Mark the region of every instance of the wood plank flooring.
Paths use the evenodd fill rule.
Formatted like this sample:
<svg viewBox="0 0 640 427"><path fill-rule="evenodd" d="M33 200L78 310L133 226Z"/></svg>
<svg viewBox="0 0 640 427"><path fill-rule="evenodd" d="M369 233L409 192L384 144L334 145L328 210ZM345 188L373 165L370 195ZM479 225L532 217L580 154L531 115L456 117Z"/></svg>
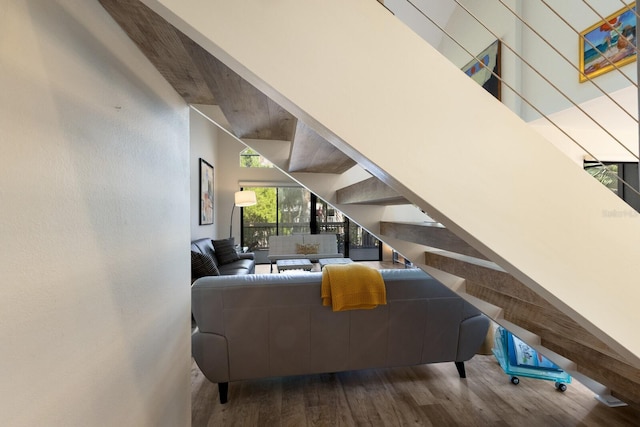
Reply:
<svg viewBox="0 0 640 427"><path fill-rule="evenodd" d="M355 371L332 374L325 374L233 382L229 384L229 401L226 405L219 404L217 385L206 380L194 362L192 366L192 427L219 426L484 426L595 426L640 426L640 411L631 407L609 408L597 401L592 393L574 380L563 394L556 391L552 382L525 378L516 386L511 384L493 356L476 356L466 364L467 379L459 379L453 362L412 367Z"/></svg>
<svg viewBox="0 0 640 427"><path fill-rule="evenodd" d="M556 391L552 382L525 378L517 386L512 384L493 356L478 355L466 363L467 379L459 379L454 363L445 363L406 367L233 382L229 384L229 402L224 405L219 403L217 384L209 383L193 361L191 372L192 396L192 427L219 426L461 426L590 427L640 426L640 409L632 407L609 408L596 400L594 394L575 380L564 393ZM268 272L269 266L258 266L257 272ZM383 264L381 268L393 268L399 266Z"/></svg>

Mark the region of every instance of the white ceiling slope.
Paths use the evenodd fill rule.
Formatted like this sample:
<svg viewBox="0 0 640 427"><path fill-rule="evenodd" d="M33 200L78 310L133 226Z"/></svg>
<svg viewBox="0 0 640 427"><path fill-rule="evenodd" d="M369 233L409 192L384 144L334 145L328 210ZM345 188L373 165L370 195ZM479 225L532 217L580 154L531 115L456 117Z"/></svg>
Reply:
<svg viewBox="0 0 640 427"><path fill-rule="evenodd" d="M628 86L609 95L629 113L623 111L605 96L593 99L580 104L580 108L587 113L600 124L602 128L592 120L576 107L572 107L549 115L549 119L563 129L590 152L594 157L601 161L638 161L629 151L633 152L637 157L638 153L639 138L638 123L631 117L638 118L638 92L636 87ZM591 156L581 149L568 137L561 132L545 118L540 118L529 123L548 140L553 143L578 163ZM605 132L602 127L610 133Z"/></svg>

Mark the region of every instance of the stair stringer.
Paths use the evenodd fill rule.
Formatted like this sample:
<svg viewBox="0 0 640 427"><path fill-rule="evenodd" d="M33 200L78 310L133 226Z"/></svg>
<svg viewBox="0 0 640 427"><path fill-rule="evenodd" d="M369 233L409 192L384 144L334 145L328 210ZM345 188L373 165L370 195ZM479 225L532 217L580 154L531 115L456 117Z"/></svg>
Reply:
<svg viewBox="0 0 640 427"><path fill-rule="evenodd" d="M266 3L259 0L190 2L178 0L142 0L147 5L386 184L449 229L635 364L640 367L640 343L636 338L636 325L640 323L636 302L640 300L640 288L636 284L640 269L635 256L640 238L640 217L618 198L578 168L574 163L375 2L329 0L322 2L287 0ZM534 173L543 164L545 174Z"/></svg>

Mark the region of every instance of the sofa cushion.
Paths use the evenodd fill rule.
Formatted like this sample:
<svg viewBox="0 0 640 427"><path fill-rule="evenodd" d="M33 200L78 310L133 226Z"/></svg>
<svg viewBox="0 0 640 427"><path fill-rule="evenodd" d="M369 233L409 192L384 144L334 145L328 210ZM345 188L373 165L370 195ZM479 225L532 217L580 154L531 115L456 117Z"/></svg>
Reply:
<svg viewBox="0 0 640 427"><path fill-rule="evenodd" d="M201 277L210 276L219 276L220 272L217 267L212 257L206 254L204 254L191 250L191 256L192 278L194 280Z"/></svg>
<svg viewBox="0 0 640 427"><path fill-rule="evenodd" d="M317 254L319 251L319 243L315 243L303 244L296 243L296 254Z"/></svg>
<svg viewBox="0 0 640 427"><path fill-rule="evenodd" d="M288 259L307 258L314 262L322 258L342 258L344 255L338 252L337 237L335 234L308 234L303 235L281 235L269 237L269 248L268 259L272 262L282 259ZM317 245L317 249L310 251L309 245ZM300 250L306 253L298 253L298 246Z"/></svg>
<svg viewBox="0 0 640 427"><path fill-rule="evenodd" d="M220 265L228 264L238 260L239 258L238 254L235 248L234 238L227 238L229 239L213 240L213 246L215 250L216 257Z"/></svg>
<svg viewBox="0 0 640 427"><path fill-rule="evenodd" d="M220 264L219 263L216 257L213 246L212 239L208 238L203 238L191 242L191 250L210 256L213 260L216 265Z"/></svg>
<svg viewBox="0 0 640 427"><path fill-rule="evenodd" d="M247 259L239 259L238 261L231 263L218 266L221 275L237 275L252 274L254 269L255 264L253 260Z"/></svg>

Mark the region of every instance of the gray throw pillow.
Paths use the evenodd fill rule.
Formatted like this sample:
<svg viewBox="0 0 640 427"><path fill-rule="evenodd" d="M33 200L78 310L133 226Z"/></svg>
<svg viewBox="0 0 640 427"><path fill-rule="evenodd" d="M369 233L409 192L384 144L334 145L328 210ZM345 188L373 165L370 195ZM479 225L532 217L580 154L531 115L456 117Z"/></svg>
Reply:
<svg viewBox="0 0 640 427"><path fill-rule="evenodd" d="M217 259L220 264L228 264L232 262L237 261L239 258L238 254L235 248L234 238L228 238L230 239L213 240L213 245L215 250L215 254Z"/></svg>
<svg viewBox="0 0 640 427"><path fill-rule="evenodd" d="M220 273L212 257L195 251L191 251L192 280L195 280L201 277L210 276L219 276Z"/></svg>

